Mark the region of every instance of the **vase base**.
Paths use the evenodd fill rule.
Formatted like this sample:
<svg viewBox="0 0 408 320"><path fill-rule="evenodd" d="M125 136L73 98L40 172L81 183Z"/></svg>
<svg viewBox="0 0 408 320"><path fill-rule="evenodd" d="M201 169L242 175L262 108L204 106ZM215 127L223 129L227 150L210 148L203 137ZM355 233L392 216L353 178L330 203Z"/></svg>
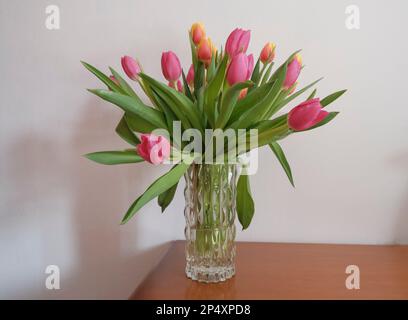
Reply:
<svg viewBox="0 0 408 320"><path fill-rule="evenodd" d="M229 279L235 275L235 266L225 267L202 267L192 266L187 263L185 271L187 277L193 280L206 283L215 283L225 281Z"/></svg>

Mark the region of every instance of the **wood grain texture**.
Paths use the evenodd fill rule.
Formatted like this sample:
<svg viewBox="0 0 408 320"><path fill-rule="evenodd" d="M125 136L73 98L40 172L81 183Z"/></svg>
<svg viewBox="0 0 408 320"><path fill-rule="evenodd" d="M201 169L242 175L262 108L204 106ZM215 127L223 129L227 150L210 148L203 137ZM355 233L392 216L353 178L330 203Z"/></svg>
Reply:
<svg viewBox="0 0 408 320"><path fill-rule="evenodd" d="M184 271L185 262L183 241L175 241L159 264L132 295L129 299L290 299L408 299L408 246L341 245L323 244L295 244L255 243L243 242L237 243L236 274L233 278L225 282L216 284L209 284L199 283L186 278ZM348 276L345 272L347 265L357 265L360 270L360 290L350 290L346 288L345 281Z"/></svg>

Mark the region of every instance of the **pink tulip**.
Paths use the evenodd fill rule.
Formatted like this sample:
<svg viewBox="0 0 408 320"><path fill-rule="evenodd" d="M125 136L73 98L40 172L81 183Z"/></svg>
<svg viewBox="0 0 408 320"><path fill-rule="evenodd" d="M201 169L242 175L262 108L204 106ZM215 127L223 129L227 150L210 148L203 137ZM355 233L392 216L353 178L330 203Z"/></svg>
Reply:
<svg viewBox="0 0 408 320"><path fill-rule="evenodd" d="M228 68L227 75L227 81L230 86L234 85L236 83L243 82L249 79L252 73L254 65L254 60L252 54L248 56L243 53L239 53L233 57L231 62Z"/></svg>
<svg viewBox="0 0 408 320"><path fill-rule="evenodd" d="M305 130L315 125L324 119L328 114L328 112L322 109L319 98L315 98L304 102L294 108L289 112L288 117L288 124L290 128L296 131L300 131Z"/></svg>
<svg viewBox="0 0 408 320"><path fill-rule="evenodd" d="M300 73L302 66L302 61L300 55L296 54L292 61L288 64L286 76L283 86L286 90L290 88L296 81Z"/></svg>
<svg viewBox="0 0 408 320"><path fill-rule="evenodd" d="M226 41L225 50L227 53L231 58L235 56L236 54L241 53L246 53L249 44L250 38L250 30L246 30L235 28L237 29L233 30Z"/></svg>
<svg viewBox="0 0 408 320"><path fill-rule="evenodd" d="M186 77L186 80L189 85L192 86L194 82L194 68L193 64L192 64L189 69Z"/></svg>
<svg viewBox="0 0 408 320"><path fill-rule="evenodd" d="M165 162L163 161L168 158L170 154L170 144L168 140L163 136L157 136L153 134L141 134L141 143L137 147L137 153L145 160L155 165Z"/></svg>
<svg viewBox="0 0 408 320"><path fill-rule="evenodd" d="M138 75L141 71L140 65L139 64L136 60L129 56L125 56L121 58L121 61L122 67L127 76L131 79L136 81L138 79Z"/></svg>
<svg viewBox="0 0 408 320"><path fill-rule="evenodd" d="M180 79L178 80L176 81L178 82L170 82L168 84L169 87L174 88L175 88L175 83L176 83L177 87L177 89L179 92L183 92L183 86Z"/></svg>
<svg viewBox="0 0 408 320"><path fill-rule="evenodd" d="M171 51L167 51L169 52L163 52L162 54L161 63L162 71L164 76L169 82L173 82L177 80L180 76L182 71L179 59L175 53Z"/></svg>

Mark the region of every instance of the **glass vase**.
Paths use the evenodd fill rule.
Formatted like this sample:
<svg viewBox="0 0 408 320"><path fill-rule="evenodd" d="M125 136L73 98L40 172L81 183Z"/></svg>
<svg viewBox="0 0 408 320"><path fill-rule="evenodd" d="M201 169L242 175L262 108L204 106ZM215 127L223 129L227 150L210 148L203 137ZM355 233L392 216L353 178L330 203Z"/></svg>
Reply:
<svg viewBox="0 0 408 320"><path fill-rule="evenodd" d="M224 281L232 277L235 273L235 240L236 230L235 226L236 208L236 197L237 169L236 165L226 164L197 164L193 163L185 174L186 185L185 190L185 215L186 225L185 229L186 245L186 276L194 280L210 283Z"/></svg>

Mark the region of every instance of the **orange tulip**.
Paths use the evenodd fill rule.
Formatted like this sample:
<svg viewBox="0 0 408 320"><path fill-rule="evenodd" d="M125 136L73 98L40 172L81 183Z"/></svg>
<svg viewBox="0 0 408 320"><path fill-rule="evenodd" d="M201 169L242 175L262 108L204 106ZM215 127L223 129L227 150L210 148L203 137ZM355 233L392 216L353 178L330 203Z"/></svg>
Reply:
<svg viewBox="0 0 408 320"><path fill-rule="evenodd" d="M260 54L260 58L261 62L265 64L268 63L272 62L275 56L275 44L269 42L267 43L266 43L262 50Z"/></svg>
<svg viewBox="0 0 408 320"><path fill-rule="evenodd" d="M205 31L204 27L202 23L194 23L191 28L190 33L193 41L195 45L198 45L205 36Z"/></svg>
<svg viewBox="0 0 408 320"><path fill-rule="evenodd" d="M199 44L197 48L197 55L198 59L206 64L207 64L211 61L212 53L212 45L211 40L207 38L203 38Z"/></svg>

